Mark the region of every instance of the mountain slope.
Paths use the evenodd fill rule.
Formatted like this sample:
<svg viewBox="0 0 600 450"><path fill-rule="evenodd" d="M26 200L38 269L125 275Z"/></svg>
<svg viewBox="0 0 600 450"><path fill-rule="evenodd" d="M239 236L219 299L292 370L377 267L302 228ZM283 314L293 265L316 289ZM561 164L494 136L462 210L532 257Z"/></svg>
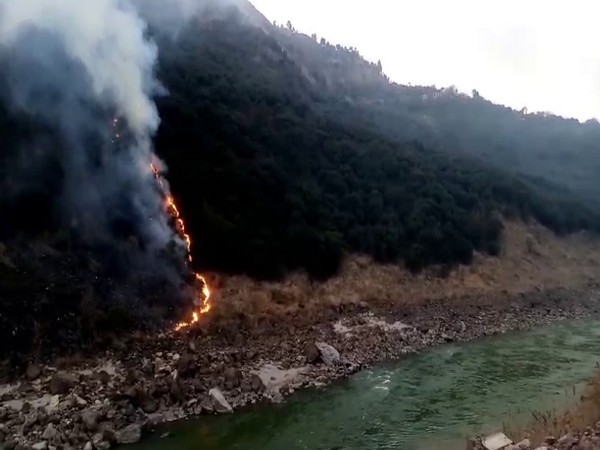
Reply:
<svg viewBox="0 0 600 450"><path fill-rule="evenodd" d="M402 261L416 269L431 264L469 263L475 250L497 254L501 229L500 216L533 217L559 231L598 227L598 216L568 194L559 204L531 188L525 179L458 152L445 152L445 146L436 147L443 134L427 134L427 128L415 126L414 114L376 109L387 103L376 96L398 87L390 85L377 66L361 60L356 51L328 46L288 30L250 26L243 20L230 15L227 19L195 22L176 40L158 38L161 58L159 77L169 89L169 95L158 100L163 122L155 143L171 170L174 191L178 192L195 238L196 259L210 269L272 278L294 268L306 268L313 276L324 277L336 272L344 252L367 253L382 261ZM316 46L331 54L332 60L310 51ZM399 134L416 128L415 136L405 139ZM390 132L393 122L397 133Z"/></svg>

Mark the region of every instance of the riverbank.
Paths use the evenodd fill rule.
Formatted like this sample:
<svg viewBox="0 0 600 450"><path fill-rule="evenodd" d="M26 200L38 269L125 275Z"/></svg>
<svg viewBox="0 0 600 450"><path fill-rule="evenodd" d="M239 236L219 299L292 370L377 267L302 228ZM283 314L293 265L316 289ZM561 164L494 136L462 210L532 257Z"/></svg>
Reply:
<svg viewBox="0 0 600 450"><path fill-rule="evenodd" d="M121 348L102 355L97 360L59 361L55 367L30 365L25 380L0 388L0 437L6 448L85 448L106 448L139 440L143 432L161 423L203 414L225 413L258 402L280 402L286 396L301 388L324 385L376 362L392 359L446 342L471 340L479 337L526 329L559 320L588 317L599 310L598 291L592 288L578 290L563 289L514 295L505 293L494 296L443 299L411 306L403 305L378 309L364 303L321 311L320 319L308 324L300 317L233 328L220 328L206 323L182 333L170 332L153 336L133 336L121 344Z"/></svg>

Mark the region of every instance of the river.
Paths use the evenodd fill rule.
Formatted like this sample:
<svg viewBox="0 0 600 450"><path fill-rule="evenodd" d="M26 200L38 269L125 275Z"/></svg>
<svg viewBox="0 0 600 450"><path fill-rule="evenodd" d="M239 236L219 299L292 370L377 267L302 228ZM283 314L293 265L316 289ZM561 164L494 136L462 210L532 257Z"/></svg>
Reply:
<svg viewBox="0 0 600 450"><path fill-rule="evenodd" d="M376 449L427 450L464 450L466 436L473 433L485 433L501 429L504 423L525 423L534 410L563 409L579 395L573 393L573 386L578 392L594 372L600 353L600 320L556 323L536 330L483 339L469 343L443 345L393 363L385 364L363 372L325 389L300 392L281 405L259 406L233 415L206 417L176 425L168 429L170 437L159 438L165 430L135 446L131 450L353 450Z"/></svg>

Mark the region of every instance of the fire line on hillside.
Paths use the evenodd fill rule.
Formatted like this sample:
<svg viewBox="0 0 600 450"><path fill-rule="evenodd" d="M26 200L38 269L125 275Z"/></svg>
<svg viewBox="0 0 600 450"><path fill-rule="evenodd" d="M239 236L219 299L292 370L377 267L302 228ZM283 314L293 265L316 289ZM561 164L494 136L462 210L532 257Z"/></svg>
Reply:
<svg viewBox="0 0 600 450"><path fill-rule="evenodd" d="M185 225L177 206L174 197L170 194L163 177L160 172L157 166L154 162L150 162L150 167L163 195L165 212L172 218L175 225L175 231L185 244L188 264L192 264L191 245L191 236L186 232ZM200 320L200 316L207 313L211 310L212 306L210 302L211 292L207 282L205 278L197 272L193 271L195 278L195 290L198 309L192 312L192 317L190 321L183 321L176 324L175 331L179 331L192 325ZM113 121L113 127L114 131L112 141L114 144L121 136L118 131L119 119L115 118Z"/></svg>

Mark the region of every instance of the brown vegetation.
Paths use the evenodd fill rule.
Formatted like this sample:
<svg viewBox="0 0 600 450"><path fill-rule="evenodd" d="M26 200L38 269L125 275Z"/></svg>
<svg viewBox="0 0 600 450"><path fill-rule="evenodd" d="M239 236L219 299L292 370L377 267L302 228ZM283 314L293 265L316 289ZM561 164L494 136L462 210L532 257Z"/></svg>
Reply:
<svg viewBox="0 0 600 450"><path fill-rule="evenodd" d="M541 225L507 222L503 234L503 249L499 257L477 254L472 265L453 268L437 267L415 274L399 265L374 263L369 257L357 256L346 259L339 275L324 282L313 282L306 275L299 273L288 276L283 282L259 282L243 276L220 277L212 275L210 281L215 293L215 308L213 320L242 315L254 318L291 315L301 311L305 316L319 315L324 309L350 307L366 302L372 308L384 308L392 304L417 305L440 299L487 298L486 294L505 292L514 294L558 288L582 288L600 279L600 239L586 233L577 233L561 238Z"/></svg>

